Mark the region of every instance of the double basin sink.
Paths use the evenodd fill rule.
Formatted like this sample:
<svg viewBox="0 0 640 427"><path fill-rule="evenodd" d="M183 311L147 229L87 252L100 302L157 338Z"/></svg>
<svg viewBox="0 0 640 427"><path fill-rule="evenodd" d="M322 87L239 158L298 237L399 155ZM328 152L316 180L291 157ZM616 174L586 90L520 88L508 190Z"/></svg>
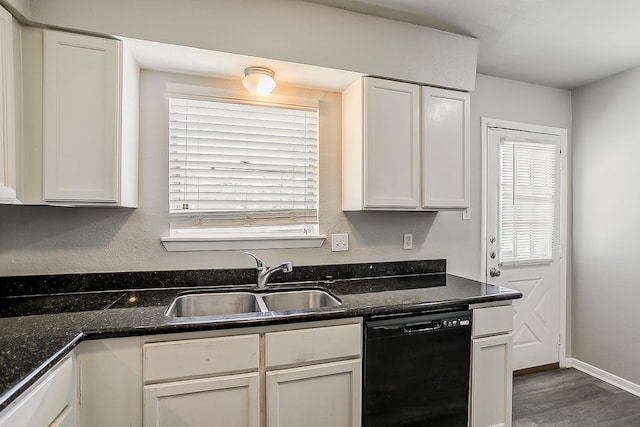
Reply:
<svg viewBox="0 0 640 427"><path fill-rule="evenodd" d="M267 292L238 292L194 293L178 296L170 305L165 314L170 317L209 317L248 314L279 312L289 312L293 313L301 311L307 312L327 308L340 306L342 302L327 292L319 289L311 289L309 290L291 290Z"/></svg>

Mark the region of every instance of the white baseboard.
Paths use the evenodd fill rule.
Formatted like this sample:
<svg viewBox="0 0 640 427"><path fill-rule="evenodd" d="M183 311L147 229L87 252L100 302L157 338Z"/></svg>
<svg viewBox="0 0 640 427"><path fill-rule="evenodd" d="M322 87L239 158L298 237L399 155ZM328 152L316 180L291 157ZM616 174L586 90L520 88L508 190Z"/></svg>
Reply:
<svg viewBox="0 0 640 427"><path fill-rule="evenodd" d="M572 358L567 358L566 361L567 367L572 367L608 383L614 386L640 397L640 385L622 378L582 361Z"/></svg>

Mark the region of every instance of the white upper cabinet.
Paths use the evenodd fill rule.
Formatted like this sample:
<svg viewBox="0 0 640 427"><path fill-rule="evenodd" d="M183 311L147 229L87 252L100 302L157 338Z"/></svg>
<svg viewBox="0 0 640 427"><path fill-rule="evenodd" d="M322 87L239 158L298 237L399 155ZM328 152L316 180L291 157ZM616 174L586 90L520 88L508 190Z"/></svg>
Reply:
<svg viewBox="0 0 640 427"><path fill-rule="evenodd" d="M406 83L370 78L365 81L364 102L364 113L365 119L364 138L367 142L364 146L364 208L401 208L414 209L419 206L419 153L420 145L419 100L419 87Z"/></svg>
<svg viewBox="0 0 640 427"><path fill-rule="evenodd" d="M72 205L119 206L135 207L137 203L137 89L138 69L121 41L55 31L44 31L43 96L43 200L48 203L56 203Z"/></svg>
<svg viewBox="0 0 640 427"><path fill-rule="evenodd" d="M366 77L355 82L343 93L343 165L342 178L343 184L342 203L344 211L361 210L399 210L404 211L452 209L463 209L469 207L469 93L428 87L407 83Z"/></svg>
<svg viewBox="0 0 640 427"><path fill-rule="evenodd" d="M343 210L377 209L382 210L414 210L420 207L420 97L419 86L406 83L373 78L365 78L357 81L344 92L343 100Z"/></svg>
<svg viewBox="0 0 640 427"><path fill-rule="evenodd" d="M16 134L14 84L13 37L13 16L0 6L0 204L11 204L18 203L16 191Z"/></svg>
<svg viewBox="0 0 640 427"><path fill-rule="evenodd" d="M422 87L422 156L423 171L422 194L422 208L466 208L470 206L470 171L469 93L430 87Z"/></svg>

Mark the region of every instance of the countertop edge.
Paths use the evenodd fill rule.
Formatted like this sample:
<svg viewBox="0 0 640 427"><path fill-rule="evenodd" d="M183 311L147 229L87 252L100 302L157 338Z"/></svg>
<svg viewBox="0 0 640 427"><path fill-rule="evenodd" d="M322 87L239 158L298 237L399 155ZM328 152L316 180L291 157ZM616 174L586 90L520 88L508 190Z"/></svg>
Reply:
<svg viewBox="0 0 640 427"><path fill-rule="evenodd" d="M84 334L80 332L72 339L67 342L64 346L26 376L0 397L0 412L1 412L8 408L12 403L16 402L18 398L41 378L46 374L59 362L73 350L81 341Z"/></svg>

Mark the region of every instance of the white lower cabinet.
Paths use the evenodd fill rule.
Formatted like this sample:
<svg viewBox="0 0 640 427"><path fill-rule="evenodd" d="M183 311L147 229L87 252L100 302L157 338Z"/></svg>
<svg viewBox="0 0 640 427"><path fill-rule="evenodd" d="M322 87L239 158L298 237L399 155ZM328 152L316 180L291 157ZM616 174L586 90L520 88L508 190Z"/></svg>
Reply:
<svg viewBox="0 0 640 427"><path fill-rule="evenodd" d="M39 380L19 398L3 411L0 417L0 427L73 427L77 426L75 397L76 393L75 372L73 354L65 359Z"/></svg>
<svg viewBox="0 0 640 427"><path fill-rule="evenodd" d="M479 308L474 309L472 340L471 393L471 403L470 426L475 427L510 427L512 423L512 329L513 310L511 304L502 306Z"/></svg>
<svg viewBox="0 0 640 427"><path fill-rule="evenodd" d="M259 373L255 373L191 380L144 386L144 425L148 427L193 426L256 427L260 426L260 386Z"/></svg>
<svg viewBox="0 0 640 427"><path fill-rule="evenodd" d="M83 375L80 419L88 426L139 425L146 427L266 427L305 426L359 427L361 423L361 371L362 319L339 320L211 332L103 340L84 343L79 348ZM100 384L106 385L111 376L121 385L117 393L106 391ZM142 394L137 411L135 396Z"/></svg>
<svg viewBox="0 0 640 427"><path fill-rule="evenodd" d="M357 359L288 369L270 371L266 372L267 394L267 427L294 427L359 426L361 415L360 405L361 371L361 360Z"/></svg>
<svg viewBox="0 0 640 427"><path fill-rule="evenodd" d="M144 404L144 414L143 418L145 427L169 427L178 426L201 427L217 426L224 427L259 427L260 420L259 334L247 334L243 335L171 341L144 344L143 349Z"/></svg>
<svg viewBox="0 0 640 427"><path fill-rule="evenodd" d="M265 333L266 402L267 427L292 427L296 426L315 427L329 426L336 427L359 427L361 423L361 364L362 334L361 323L299 329Z"/></svg>

